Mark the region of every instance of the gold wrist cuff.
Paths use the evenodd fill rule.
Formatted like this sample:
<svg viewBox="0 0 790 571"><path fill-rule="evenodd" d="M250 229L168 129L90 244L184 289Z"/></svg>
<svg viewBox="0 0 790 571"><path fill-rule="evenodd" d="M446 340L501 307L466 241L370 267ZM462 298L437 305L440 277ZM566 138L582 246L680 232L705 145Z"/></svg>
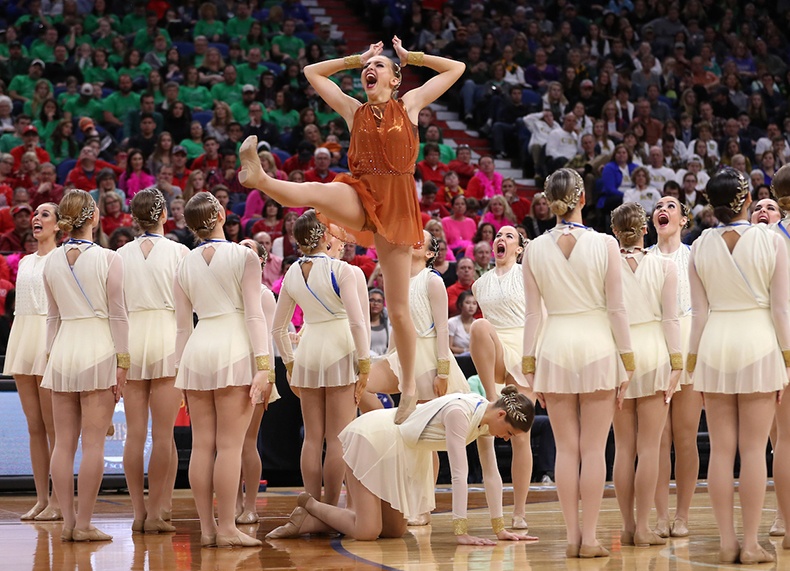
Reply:
<svg viewBox="0 0 790 571"><path fill-rule="evenodd" d="M454 535L458 536L461 535L466 535L468 532L468 522L467 518L461 518L457 519L453 519L453 527Z"/></svg>
<svg viewBox="0 0 790 571"><path fill-rule="evenodd" d="M524 375L529 374L534 374L536 369L536 358L533 356L522 356L522 372Z"/></svg>
<svg viewBox="0 0 790 571"><path fill-rule="evenodd" d="M130 357L129 353L117 353L116 355L117 363L117 367L128 370L130 367Z"/></svg>
<svg viewBox="0 0 790 571"><path fill-rule="evenodd" d="M494 534L497 534L505 530L505 524L504 517L499 517L497 518L491 518L491 523L493 530Z"/></svg>
<svg viewBox="0 0 790 571"><path fill-rule="evenodd" d="M270 370L270 355L260 355L255 357L257 370L259 371Z"/></svg>
<svg viewBox="0 0 790 571"><path fill-rule="evenodd" d="M362 62L361 57L358 53L354 55L346 56L344 58L344 64L346 69L351 69L358 68L362 67Z"/></svg>
<svg viewBox="0 0 790 571"><path fill-rule="evenodd" d="M784 358L785 367L790 367L790 350L786 350L782 351L783 360Z"/></svg>
<svg viewBox="0 0 790 571"><path fill-rule="evenodd" d="M686 364L686 371L690 374L694 372L696 366L697 358L697 354L691 354L691 353L687 355Z"/></svg>
<svg viewBox="0 0 790 571"><path fill-rule="evenodd" d="M409 51L407 57L407 65L422 66L424 65L424 52L413 52Z"/></svg>
<svg viewBox="0 0 790 571"><path fill-rule="evenodd" d="M448 377L450 370L450 359L438 359L437 364L437 375L441 377Z"/></svg>
<svg viewBox="0 0 790 571"><path fill-rule="evenodd" d="M671 353L670 356L670 360L671 370L683 370L683 359L682 354L678 353Z"/></svg>
<svg viewBox="0 0 790 571"><path fill-rule="evenodd" d="M285 363L285 367L290 376L293 374L294 362L295 361L290 361L292 362Z"/></svg>
<svg viewBox="0 0 790 571"><path fill-rule="evenodd" d="M358 359L358 368L359 374L369 374L371 367L371 361L369 357L364 359Z"/></svg>
<svg viewBox="0 0 790 571"><path fill-rule="evenodd" d="M621 353L620 357L626 371L631 372L635 370L635 361L634 354L631 352L627 353Z"/></svg>
<svg viewBox="0 0 790 571"><path fill-rule="evenodd" d="M276 382L276 374L275 370L271 369L270 369L268 373L268 383L273 384Z"/></svg>

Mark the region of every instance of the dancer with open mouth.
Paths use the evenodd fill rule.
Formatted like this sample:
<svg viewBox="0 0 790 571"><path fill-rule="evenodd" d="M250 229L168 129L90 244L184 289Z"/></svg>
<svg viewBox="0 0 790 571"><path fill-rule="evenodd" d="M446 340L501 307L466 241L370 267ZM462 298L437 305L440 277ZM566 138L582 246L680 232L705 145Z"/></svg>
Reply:
<svg viewBox="0 0 790 571"><path fill-rule="evenodd" d="M313 206L322 216L324 222L333 222L348 232L346 240L367 246L375 245L385 278L385 293L402 371L403 392L395 423L403 422L415 408L417 399L414 371L416 337L409 311L408 296L412 246L423 242L422 225L413 176L419 147L416 127L419 111L437 99L459 79L466 65L445 58L406 51L397 35L392 43L400 65L383 56L383 42L373 44L362 54L315 63L304 68L305 76L318 93L348 124L351 134L349 153L350 175L341 174L331 183L296 183L272 179L263 171L256 151L257 139L249 136L240 149L242 168L238 178L244 186L259 189L285 206ZM363 67L361 78L368 102L364 104L346 94L329 78L339 71ZM424 65L436 70L439 74L397 99L396 94L401 82L401 65Z"/></svg>

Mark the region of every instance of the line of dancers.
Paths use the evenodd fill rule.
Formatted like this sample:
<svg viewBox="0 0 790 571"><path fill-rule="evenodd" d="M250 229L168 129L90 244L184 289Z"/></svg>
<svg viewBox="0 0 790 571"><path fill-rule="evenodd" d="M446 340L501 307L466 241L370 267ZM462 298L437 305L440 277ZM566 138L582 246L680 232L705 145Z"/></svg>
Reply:
<svg viewBox="0 0 790 571"><path fill-rule="evenodd" d="M383 43L373 44L364 54L312 64L304 72L316 91L350 124L350 172L327 184L278 182L262 170L253 136L242 144L240 181L287 205L316 207L298 219L293 232L304 256L289 269L278 305L261 285L262 252L226 241L222 232L226 212L211 194L199 193L185 205L185 222L203 243L190 253L161 236L166 210L160 191L150 188L133 197L132 212L144 234L115 254L90 241L99 216L90 194L72 190L59 205L42 205L34 214L34 233L44 247L19 269L29 287L11 336L6 372L18 377L31 428L31 454L36 472L37 504L25 517L63 518L63 541L99 541L112 539L90 524L102 473L104 439L116 401L126 393L131 436L124 457L134 509L133 531L160 533L175 530L168 521L174 469L172 425L183 392L192 418L193 448L189 474L205 547L255 546L261 543L236 527L257 519L250 485L240 498L240 480L257 487L261 464L252 460L252 441L265 408L277 398L271 360L273 338L285 362L291 386L301 399L305 428L302 468L306 488L287 524L271 532L271 538L334 530L362 540L403 535L407 520L425 519L434 506L435 450L448 451L453 483L453 530L460 544L487 545L492 540L470 533L466 516L466 444L477 439L494 534L500 540L527 540L525 507L531 470L529 436L536 398L547 408L557 442L556 485L567 529L567 557L605 557L609 551L597 540L597 522L606 474L605 444L613 422L616 440L615 486L623 518L622 545L649 546L689 533L688 511L696 479L696 432L704 394L711 441L710 488L724 562L754 563L773 560L757 541L765 489L764 446L776 416L775 478L781 513L790 513L790 464L786 405L781 398L790 362L790 279L787 256L788 220L771 227L748 223L748 180L729 168L713 176L705 191L722 225L705 232L689 252L678 240L688 217L676 198L662 198L652 216L660 238L652 253L642 249L647 215L635 204L625 204L612 213L614 239L583 226L584 183L575 171L563 168L549 176L544 189L558 225L527 245L513 227L504 226L493 240L496 266L473 287L485 318L473 324L470 349L487 396L470 395L459 381L446 338L446 301L430 270L421 267L436 254L421 227L413 181L417 113L461 77L463 63L405 50L396 36L392 45L402 65L426 65L439 73L398 99L401 67L382 56ZM371 368L364 284L356 271L331 256L343 239L376 247L382 265L396 354ZM514 503L512 531L506 530L492 436L513 440ZM142 441L149 407L153 418L152 487L147 506L142 495ZM368 104L345 96L328 76L360 66ZM381 387L402 392L398 410L374 410L354 419L355 409ZM741 454L742 544L736 535L733 519L733 464L736 450ZM670 443L675 443L679 494L675 518L670 523L667 505ZM296 302L304 309L306 325L293 352L286 327ZM781 208L790 207L790 169L778 172L773 184ZM79 436L83 446L76 510L73 504L73 462ZM354 507L336 506L344 481ZM69 235L62 248L55 248L56 227ZM653 502L658 508L658 528L648 525ZM48 495L47 471L51 471L54 494Z"/></svg>

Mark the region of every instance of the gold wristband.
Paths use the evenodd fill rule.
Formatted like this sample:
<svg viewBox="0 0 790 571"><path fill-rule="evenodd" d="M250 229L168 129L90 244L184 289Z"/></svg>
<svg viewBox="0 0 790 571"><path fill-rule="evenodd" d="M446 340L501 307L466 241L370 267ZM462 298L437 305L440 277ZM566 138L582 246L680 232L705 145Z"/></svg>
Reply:
<svg viewBox="0 0 790 571"><path fill-rule="evenodd" d="M454 535L458 536L461 535L466 535L468 532L468 522L467 518L461 518L457 519L453 519L453 527Z"/></svg>
<svg viewBox="0 0 790 571"><path fill-rule="evenodd" d="M504 517L499 517L497 518L491 518L491 523L493 530L494 534L498 534L505 530L505 524Z"/></svg>
<svg viewBox="0 0 790 571"><path fill-rule="evenodd" d="M522 356L522 374L526 375L527 374L534 374L536 367L536 358L533 356Z"/></svg>
<svg viewBox="0 0 790 571"><path fill-rule="evenodd" d="M437 364L437 376L441 377L445 377L445 378L449 376L450 368L450 359L438 359Z"/></svg>
<svg viewBox="0 0 790 571"><path fill-rule="evenodd" d="M790 367L790 350L786 350L782 351L783 360L784 358L785 367Z"/></svg>
<svg viewBox="0 0 790 571"><path fill-rule="evenodd" d="M407 65L422 66L424 65L424 52L415 52L409 51L407 57Z"/></svg>
<svg viewBox="0 0 790 571"><path fill-rule="evenodd" d="M344 60L345 69L353 69L362 67L362 62L361 57L358 53L354 55L346 56L345 55Z"/></svg>
<svg viewBox="0 0 790 571"><path fill-rule="evenodd" d="M116 355L117 363L117 367L128 370L130 367L130 357L129 353L117 353Z"/></svg>
<svg viewBox="0 0 790 571"><path fill-rule="evenodd" d="M285 363L285 367L290 376L293 374L294 362L295 361L290 361L292 362Z"/></svg>
<svg viewBox="0 0 790 571"><path fill-rule="evenodd" d="M681 353L671 353L670 356L670 360L671 370L683 370L683 358Z"/></svg>
<svg viewBox="0 0 790 571"><path fill-rule="evenodd" d="M276 382L276 374L275 370L271 369L270 369L268 373L268 383L273 384Z"/></svg>
<svg viewBox="0 0 790 571"><path fill-rule="evenodd" d="M686 364L686 371L690 374L694 372L696 366L697 358L697 354L691 354L691 353L687 355Z"/></svg>
<svg viewBox="0 0 790 571"><path fill-rule="evenodd" d="M371 361L369 357L364 359L358 359L358 368L359 374L369 374L371 367Z"/></svg>
<svg viewBox="0 0 790 571"><path fill-rule="evenodd" d="M635 361L634 354L631 352L627 353L621 353L620 357L624 367L627 372L633 372L635 369Z"/></svg>
<svg viewBox="0 0 790 571"><path fill-rule="evenodd" d="M257 370L259 371L270 370L270 359L269 355L260 355L255 357L256 365Z"/></svg>

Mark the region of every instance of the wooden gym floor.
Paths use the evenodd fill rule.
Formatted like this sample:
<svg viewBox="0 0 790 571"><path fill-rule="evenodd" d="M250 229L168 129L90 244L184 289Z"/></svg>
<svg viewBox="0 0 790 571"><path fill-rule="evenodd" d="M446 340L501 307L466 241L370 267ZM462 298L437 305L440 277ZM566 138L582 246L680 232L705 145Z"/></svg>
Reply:
<svg viewBox="0 0 790 571"><path fill-rule="evenodd" d="M405 538L363 542L337 537L315 537L264 542L263 547L250 549L201 549L199 525L189 490L177 490L173 506L173 523L178 530L176 534L156 535L131 534L131 506L127 494L101 494L93 521L98 528L115 536L112 543L61 543L61 523L21 523L18 518L34 504L33 496L0 496L0 569L7 571L96 571L221 570L296 569L301 570L516 571L572 570L577 571L676 571L736 569L742 566L717 564L718 539L708 494L701 483L692 505L691 538L671 539L666 546L646 549L619 546L620 514L610 485L607 490L599 523L599 539L613 553L609 559L566 560L563 522L553 486L537 486L531 491L527 514L531 533L541 539L533 543L500 542L494 547L469 547L456 545L452 533L449 490L440 488L431 526L410 528ZM240 528L262 539L267 532L283 523L295 505L297 489L272 489L259 495L258 507L261 523ZM761 531L764 547L777 554L777 564L759 566L763 569L790 569L790 552L781 550L781 538L768 538L767 532L775 514L776 496L769 486ZM482 487L473 487L470 492L470 533L492 537ZM512 506L512 492L504 497ZM506 508L506 520L509 524L510 509Z"/></svg>

